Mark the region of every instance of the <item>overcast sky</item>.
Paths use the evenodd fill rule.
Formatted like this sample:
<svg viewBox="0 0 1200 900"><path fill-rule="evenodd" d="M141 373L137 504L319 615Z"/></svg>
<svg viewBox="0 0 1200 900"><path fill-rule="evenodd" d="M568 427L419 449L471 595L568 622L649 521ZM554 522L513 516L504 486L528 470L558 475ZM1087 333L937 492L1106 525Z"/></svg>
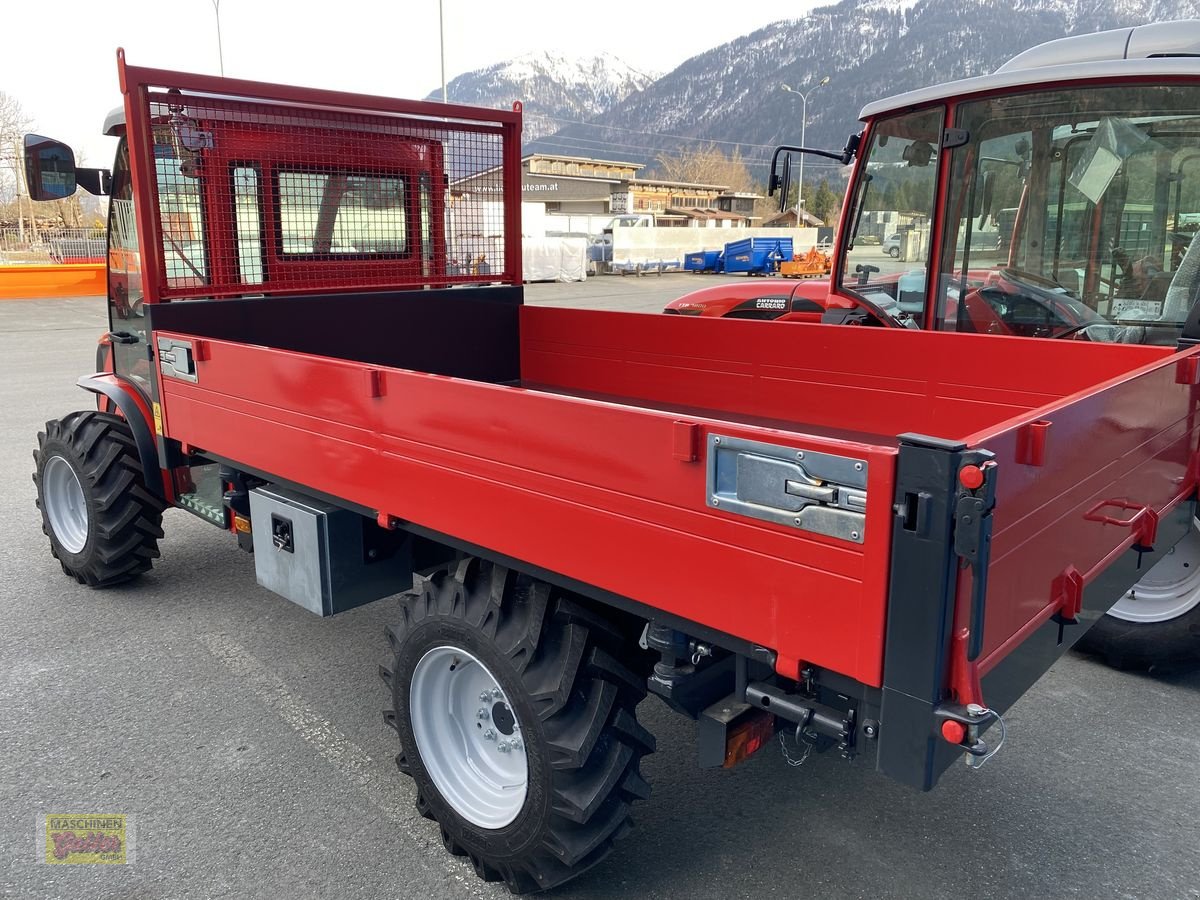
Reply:
<svg viewBox="0 0 1200 900"><path fill-rule="evenodd" d="M0 90L17 97L40 132L73 145L94 166L109 167L115 142L99 134L105 114L120 103L115 64L116 47L123 46L130 64L213 74L218 72L217 30L211 0L3 0L0 24L7 37L0 52ZM420 99L439 86L438 0L220 0L221 26L226 74L251 79ZM781 4L733 4L726 0L604 0L600 2L548 0L444 0L447 78L534 50L545 49L575 56L609 51L639 69L665 72L689 57L780 18L797 16L817 4L811 0ZM721 30L736 21L735 31Z"/></svg>

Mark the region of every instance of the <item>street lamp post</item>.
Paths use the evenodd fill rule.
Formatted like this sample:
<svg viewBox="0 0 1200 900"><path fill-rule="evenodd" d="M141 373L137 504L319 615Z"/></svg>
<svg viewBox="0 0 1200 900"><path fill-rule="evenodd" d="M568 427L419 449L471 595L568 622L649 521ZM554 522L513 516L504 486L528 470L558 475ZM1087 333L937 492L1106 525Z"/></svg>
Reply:
<svg viewBox="0 0 1200 900"><path fill-rule="evenodd" d="M220 14L219 12L220 0L212 0L213 5L216 18L216 25L218 45L219 63L220 74L224 77L223 54L223 50L221 34Z"/></svg>
<svg viewBox="0 0 1200 900"><path fill-rule="evenodd" d="M438 8L439 12L439 39L440 57L441 79L442 87L441 91L443 104L447 102L447 88L445 71L444 30L444 21L443 0L439 0Z"/></svg>
<svg viewBox="0 0 1200 900"><path fill-rule="evenodd" d="M808 90L803 92L795 89L786 84L781 84L781 90L797 95L801 99L802 105L801 136L800 146L805 147L805 135L807 119L807 100L809 95L820 87L829 83L831 77L825 76L818 83ZM799 178L797 208L798 219L803 206L803 192L804 154L800 154L799 167Z"/></svg>

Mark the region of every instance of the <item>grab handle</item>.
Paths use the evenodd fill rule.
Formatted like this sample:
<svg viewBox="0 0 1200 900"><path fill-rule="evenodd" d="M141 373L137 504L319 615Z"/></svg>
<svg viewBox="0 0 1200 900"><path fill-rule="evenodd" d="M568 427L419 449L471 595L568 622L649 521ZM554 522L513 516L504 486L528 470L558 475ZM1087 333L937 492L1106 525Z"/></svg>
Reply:
<svg viewBox="0 0 1200 900"><path fill-rule="evenodd" d="M1157 512L1150 507L1143 504L1132 503L1126 500L1103 500L1083 515L1086 520L1131 529L1135 537L1135 546L1152 547L1156 537L1159 518ZM1108 507L1112 507L1122 510L1133 511L1133 514L1126 518L1103 514L1101 511Z"/></svg>

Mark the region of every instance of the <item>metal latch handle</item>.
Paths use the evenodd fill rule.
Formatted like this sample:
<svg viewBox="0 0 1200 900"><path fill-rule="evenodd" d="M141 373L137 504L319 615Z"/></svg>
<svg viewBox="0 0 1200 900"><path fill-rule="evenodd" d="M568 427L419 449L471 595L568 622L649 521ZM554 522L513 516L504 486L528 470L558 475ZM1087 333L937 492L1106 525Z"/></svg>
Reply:
<svg viewBox="0 0 1200 900"><path fill-rule="evenodd" d="M790 480L786 480L785 485L785 492L790 495L821 503L834 503L838 493L835 488L822 485L820 483L812 484Z"/></svg>
<svg viewBox="0 0 1200 900"><path fill-rule="evenodd" d="M709 434L706 464L707 504L723 513L741 515L861 544L864 540L867 500L868 464L866 460L736 438L732 436Z"/></svg>

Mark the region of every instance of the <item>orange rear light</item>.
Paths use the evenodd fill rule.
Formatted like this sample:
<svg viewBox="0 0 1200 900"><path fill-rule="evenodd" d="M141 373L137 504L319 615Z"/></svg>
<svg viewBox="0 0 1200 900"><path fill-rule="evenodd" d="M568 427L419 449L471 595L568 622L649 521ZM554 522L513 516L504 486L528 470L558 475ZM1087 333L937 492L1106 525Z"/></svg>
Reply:
<svg viewBox="0 0 1200 900"><path fill-rule="evenodd" d="M771 714L753 711L736 724L731 726L727 734L724 768L730 768L745 760L772 739L775 731L775 717Z"/></svg>

